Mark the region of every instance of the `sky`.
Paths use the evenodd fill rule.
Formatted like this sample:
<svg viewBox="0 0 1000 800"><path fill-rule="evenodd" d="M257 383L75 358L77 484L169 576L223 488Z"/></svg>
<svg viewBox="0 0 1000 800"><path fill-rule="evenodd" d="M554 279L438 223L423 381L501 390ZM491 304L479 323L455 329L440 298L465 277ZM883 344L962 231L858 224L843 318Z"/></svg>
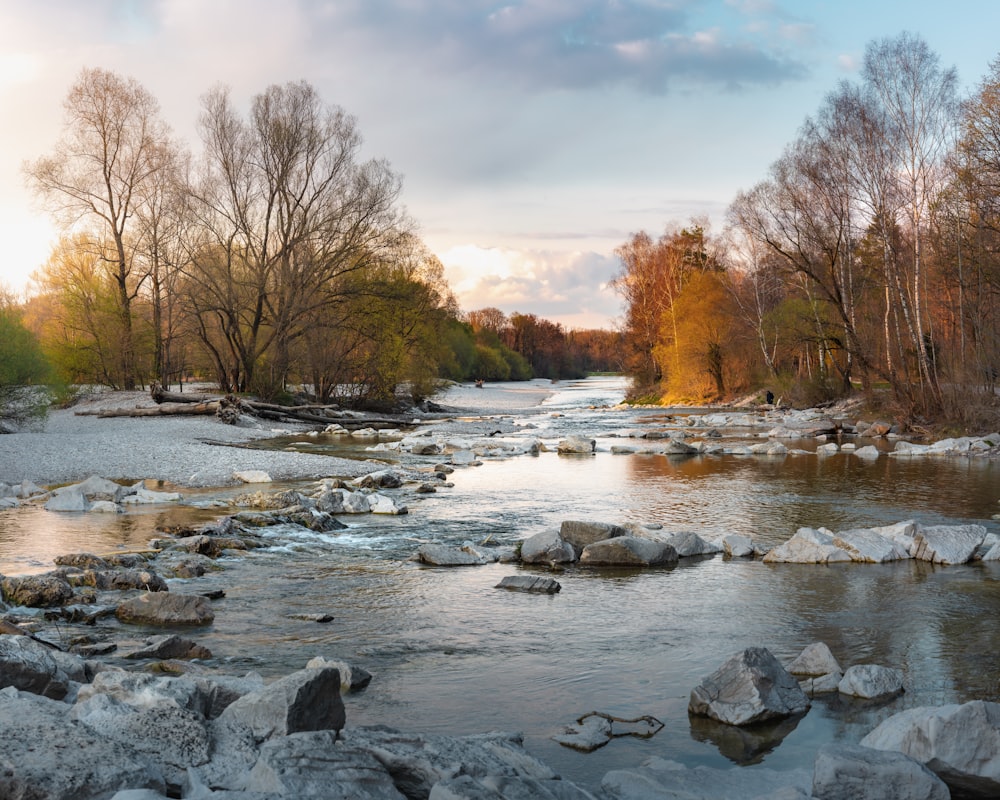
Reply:
<svg viewBox="0 0 1000 800"><path fill-rule="evenodd" d="M868 42L908 32L922 37L947 67L956 67L964 92L972 92L1000 51L1000 1L979 0L502 0L0 0L0 283L20 293L30 287L30 275L45 263L61 232L53 218L27 188L22 165L51 153L62 131L64 97L83 68L100 67L137 80L159 100L162 117L196 155L201 149L196 126L202 95L223 84L242 109L270 85L306 79L326 101L356 117L366 157L385 159L403 179L402 202L426 245L439 257L462 310L490 307L552 319L568 329L617 326L623 305L609 283L621 267L613 252L639 230L655 235L706 218L711 233L721 233L730 201L758 182L839 80L855 80Z"/></svg>

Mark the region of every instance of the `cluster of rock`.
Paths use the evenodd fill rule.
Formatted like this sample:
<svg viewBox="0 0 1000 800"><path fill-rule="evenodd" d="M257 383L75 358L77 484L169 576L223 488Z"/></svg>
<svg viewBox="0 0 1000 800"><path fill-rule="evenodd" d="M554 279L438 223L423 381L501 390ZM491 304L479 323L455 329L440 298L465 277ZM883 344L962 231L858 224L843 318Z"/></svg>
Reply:
<svg viewBox="0 0 1000 800"><path fill-rule="evenodd" d="M729 725L742 726L805 713L811 705L810 697L835 692L868 700L891 698L903 692L903 675L899 670L874 664L853 665L844 672L826 644L819 642L808 646L786 669L765 647L749 648L733 656L691 692L688 709L691 714L710 718Z"/></svg>
<svg viewBox="0 0 1000 800"><path fill-rule="evenodd" d="M45 502L45 509L53 511L84 511L122 513L125 505L177 502L181 499L180 494L172 492L157 492L146 489L142 481L129 485L122 485L95 475L80 483L65 486L49 491L29 481L13 485L0 482L0 509L17 506L22 501Z"/></svg>
<svg viewBox="0 0 1000 800"><path fill-rule="evenodd" d="M640 447L614 444L609 450L615 454L783 456L789 454L808 454L812 451L788 447L783 441L802 439L823 441L813 452L822 456L839 452L851 453L860 458L873 460L885 455L900 457L927 456L972 456L995 457L1000 454L1000 433L992 433L985 436L950 438L927 444L915 444L903 439L897 425L886 421L850 421L846 418L831 416L819 409L775 410L763 412L730 412L673 414L663 419L661 426L632 430L625 435L629 438L641 439L651 443ZM560 443L560 452L573 453L595 452L596 448L587 448L585 437L573 437ZM857 437L894 440L893 450L887 452L873 445L859 446L853 441ZM745 443L737 441L720 442L724 432L730 439L763 438L765 442Z"/></svg>
<svg viewBox="0 0 1000 800"><path fill-rule="evenodd" d="M887 718L857 744L828 744L819 750L812 769L787 772L754 771L761 783L731 793L733 774L701 768L686 770L678 764L653 758L638 770L608 772L601 785L609 798L654 798L659 790L684 791L683 797L702 798L743 796L877 800L895 798L948 798L953 795L969 798L996 797L1000 791L1000 704L976 701L963 704L908 709ZM709 717L727 725L751 726L759 722L801 715L810 707L809 695L828 690L863 698L884 700L904 691L901 672L876 665L856 665L843 672L825 643L811 644L785 669L766 648L750 648L733 656L690 693L689 714Z"/></svg>
<svg viewBox="0 0 1000 800"><path fill-rule="evenodd" d="M263 798L456 798L516 797L593 798L523 750L520 735L499 733L462 737L412 735L386 728L347 727L340 669L320 657L305 668L267 684L254 672L242 677L202 673L165 677L113 668L48 649L29 637L2 635L0 639L0 716L16 723L16 735L0 736L0 797L68 800L85 797L136 800L177 797L259 800Z"/></svg>
<svg viewBox="0 0 1000 800"><path fill-rule="evenodd" d="M844 531L836 533L826 529L801 528L787 541L769 551L762 560L771 563L823 563L848 562L881 563L905 559L917 559L939 564L963 564L975 560L1000 560L1000 537L990 533L979 524L947 525L925 525L912 521L904 521L893 525Z"/></svg>
<svg viewBox="0 0 1000 800"><path fill-rule="evenodd" d="M482 459L496 459L539 454L547 449L542 441L533 437L504 438L505 434L514 433L516 429L502 421L490 420L487 427L492 428L484 437L459 436L426 428L405 434L392 441L381 441L365 449L371 452L384 452L407 453L417 456L436 456L447 455L452 466L470 466L482 464Z"/></svg>
<svg viewBox="0 0 1000 800"><path fill-rule="evenodd" d="M22 500L26 500L46 495L47 491L41 487L30 481L23 481L20 483L12 485L4 482L0 482L0 510L18 506Z"/></svg>

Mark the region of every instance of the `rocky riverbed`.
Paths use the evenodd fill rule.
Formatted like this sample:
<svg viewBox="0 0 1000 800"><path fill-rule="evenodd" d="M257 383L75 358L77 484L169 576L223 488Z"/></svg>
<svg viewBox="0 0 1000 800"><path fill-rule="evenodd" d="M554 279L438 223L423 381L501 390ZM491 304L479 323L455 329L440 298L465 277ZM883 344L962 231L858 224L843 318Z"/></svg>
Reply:
<svg viewBox="0 0 1000 800"><path fill-rule="evenodd" d="M5 773L4 796L77 797L472 797L840 797L927 796L995 796L996 785L990 782L997 713L990 702L912 712L879 741L893 742L887 750L909 752L906 758L879 756L873 747L833 746L797 770L717 770L654 759L639 767L611 770L595 785L557 774L525 750L518 732L451 737L354 727L341 697L366 689L365 671L326 649L302 669L273 680L208 667L199 632L212 623L214 600L199 593L200 576L212 576L220 559L238 558L264 543L263 535L289 524L335 535L343 514L401 514L416 492L447 492L452 471L476 462L532 452L531 436L505 441L506 420L471 414L371 444L387 452L424 447L421 459L440 459L425 470L385 470L384 465L283 452L273 453L206 444L230 454L204 468L221 484L237 483L239 473L316 479L307 493L270 492L266 483L245 486L237 502L242 509L199 529L164 531L145 552L101 557L68 553L50 574L3 581L10 622L24 627L1 637L6 687L0 691L2 714L25 732L0 751ZM615 549L620 563L650 568L724 551L727 557L766 558L778 550L735 538L714 540L654 527L569 521L565 528L525 538L519 548L491 547L488 541L454 549L415 544L412 556L430 564L479 565L501 559L547 565L583 563L600 570ZM916 525L899 530L801 532L791 560L826 564L836 561L880 562L885 554L943 564L987 556L993 542L985 530L931 531ZM115 513L133 503L176 503L167 493L94 479L86 489L68 487L53 495L26 479L49 485L81 479L95 472L136 480L158 474L122 471L100 468L100 453L91 453L53 479L35 471L5 476L18 503L62 503L74 513ZM634 450L715 447L713 434L740 428L767 434L800 421L751 415L698 421L665 420L661 436L634 435ZM737 697L740 707L769 707L758 686L783 684L771 672L759 681L754 670L722 665L726 681L711 676L691 694ZM873 665L858 664L841 671L794 675L805 693L865 691L892 683ZM136 435L163 420L117 420L91 433L142 451ZM944 738L923 749L904 743L928 740L927 730L967 730L974 719L982 728L965 743L963 764L943 757L957 746ZM606 721L563 734L607 742L618 732ZM111 619L126 634L121 642L86 636L96 622ZM726 711L706 715L753 738L760 730ZM505 589L552 593L557 574L545 581L522 581ZM981 436L982 445L939 448L948 455L988 454L991 439ZM185 469L168 455L159 466L173 483ZM584 438L566 444L571 459L596 447ZM275 433L262 428L236 435L235 444ZM788 439L775 434L758 437L769 447ZM905 787L909 795L877 793L888 786ZM802 708L786 704L782 713L794 720ZM868 794L842 794L860 783ZM768 659L754 654L749 666Z"/></svg>

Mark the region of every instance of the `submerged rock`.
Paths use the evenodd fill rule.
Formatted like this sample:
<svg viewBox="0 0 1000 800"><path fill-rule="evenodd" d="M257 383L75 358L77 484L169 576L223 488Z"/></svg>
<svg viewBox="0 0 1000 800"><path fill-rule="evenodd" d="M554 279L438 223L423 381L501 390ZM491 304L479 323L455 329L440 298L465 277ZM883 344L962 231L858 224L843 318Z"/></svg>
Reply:
<svg viewBox="0 0 1000 800"><path fill-rule="evenodd" d="M561 586L555 579L543 577L524 575L516 575L512 576L506 576L494 587L518 591L551 594L557 593L561 590Z"/></svg>

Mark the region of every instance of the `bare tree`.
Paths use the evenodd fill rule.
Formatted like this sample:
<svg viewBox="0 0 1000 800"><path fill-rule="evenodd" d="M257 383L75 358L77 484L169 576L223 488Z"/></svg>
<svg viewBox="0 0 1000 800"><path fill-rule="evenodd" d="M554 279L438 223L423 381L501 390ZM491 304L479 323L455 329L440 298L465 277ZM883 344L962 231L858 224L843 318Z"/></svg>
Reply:
<svg viewBox="0 0 1000 800"><path fill-rule="evenodd" d="M885 140L892 154L905 199L912 242L911 280L914 319L915 345L919 355L920 380L936 394L937 385L925 319L923 259L924 228L931 201L942 176L941 166L952 140L953 126L957 110L957 74L954 68L942 69L938 57L921 38L904 32L898 37L871 43L866 50L862 74L866 89L877 99L885 119Z"/></svg>
<svg viewBox="0 0 1000 800"><path fill-rule="evenodd" d="M203 339L215 355L221 383L228 389L273 391L284 384L292 342L303 335L312 311L336 300L340 293L355 285L345 277L372 264L406 232L406 219L395 206L401 182L384 161L358 161L361 139L354 119L338 107L325 106L308 82L272 86L253 99L249 119L240 119L226 90L216 89L206 96L200 125L206 152L201 175L192 190L192 207L204 234L186 271L194 290L192 296Z"/></svg>
<svg viewBox="0 0 1000 800"><path fill-rule="evenodd" d="M121 353L124 388L134 388L136 381L131 304L142 281L133 275L133 259L128 242L128 235L135 212L136 199L143 189L157 181L161 163L153 154L166 137L166 128L159 118L159 106L154 97L136 81L99 68L83 70L64 101L65 117L62 136L51 155L25 165L26 174L35 191L49 201L68 226L95 222L98 235L107 236L112 246L122 334Z"/></svg>

